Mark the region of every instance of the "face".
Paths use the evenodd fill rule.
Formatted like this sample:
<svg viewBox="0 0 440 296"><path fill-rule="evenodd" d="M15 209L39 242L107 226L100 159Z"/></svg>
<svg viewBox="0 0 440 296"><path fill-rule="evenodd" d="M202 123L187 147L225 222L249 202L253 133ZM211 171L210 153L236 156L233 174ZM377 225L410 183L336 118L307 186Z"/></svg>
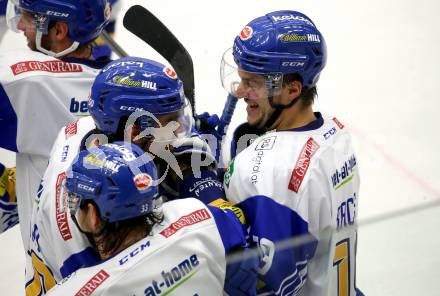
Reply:
<svg viewBox="0 0 440 296"><path fill-rule="evenodd" d="M31 50L36 51L37 51L36 42L36 35L35 20L34 16L30 13L23 10L20 20L17 25L17 29L23 32L27 40L27 45ZM47 49L51 49L51 41L48 35L43 35L42 40L42 46Z"/></svg>
<svg viewBox="0 0 440 296"><path fill-rule="evenodd" d="M241 79L240 83L237 89L237 97L243 98L247 105L246 112L247 110L247 121L249 125L260 128L264 127L265 123L269 120L270 116L273 114L274 110L270 105L268 99L268 94L267 90L265 86L265 79L260 75L255 74L243 71L239 69L238 73Z"/></svg>

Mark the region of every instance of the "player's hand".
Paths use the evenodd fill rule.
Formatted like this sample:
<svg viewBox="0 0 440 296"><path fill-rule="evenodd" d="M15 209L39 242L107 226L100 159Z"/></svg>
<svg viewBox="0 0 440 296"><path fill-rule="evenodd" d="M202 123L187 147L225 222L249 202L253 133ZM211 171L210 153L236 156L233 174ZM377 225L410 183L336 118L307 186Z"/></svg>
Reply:
<svg viewBox="0 0 440 296"><path fill-rule="evenodd" d="M215 114L211 115L207 112L195 116L196 122L196 130L201 136L209 145L218 163L220 157L221 145L223 138L223 136L218 129L220 122L219 116Z"/></svg>

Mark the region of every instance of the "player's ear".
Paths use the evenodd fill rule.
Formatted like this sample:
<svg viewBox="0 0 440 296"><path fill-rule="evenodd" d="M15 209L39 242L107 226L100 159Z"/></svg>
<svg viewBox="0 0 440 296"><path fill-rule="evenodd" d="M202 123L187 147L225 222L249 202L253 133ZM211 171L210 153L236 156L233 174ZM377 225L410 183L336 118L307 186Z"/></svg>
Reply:
<svg viewBox="0 0 440 296"><path fill-rule="evenodd" d="M68 36L69 29L68 26L66 22L57 21L54 26L53 28L54 36L56 40L61 41L69 37Z"/></svg>
<svg viewBox="0 0 440 296"><path fill-rule="evenodd" d="M101 230L102 226L102 221L99 212L98 208L91 202L87 204L87 215L88 221L92 231L90 232L94 233L98 232Z"/></svg>
<svg viewBox="0 0 440 296"><path fill-rule="evenodd" d="M293 99L297 97L301 94L302 88L302 84L301 82L297 80L293 80L288 83L287 86L289 97L289 99Z"/></svg>

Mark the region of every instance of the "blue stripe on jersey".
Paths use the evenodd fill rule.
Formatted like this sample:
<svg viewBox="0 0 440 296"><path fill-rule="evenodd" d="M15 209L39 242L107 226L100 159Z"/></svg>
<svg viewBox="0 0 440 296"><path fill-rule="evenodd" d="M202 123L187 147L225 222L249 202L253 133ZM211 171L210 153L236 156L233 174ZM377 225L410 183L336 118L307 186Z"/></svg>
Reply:
<svg viewBox="0 0 440 296"><path fill-rule="evenodd" d="M66 259L60 269L60 272L63 278L68 276L80 268L89 267L97 264L101 260L98 254L90 246L82 251L71 255L71 256Z"/></svg>
<svg viewBox="0 0 440 296"><path fill-rule="evenodd" d="M16 141L17 135L17 118L16 114L4 89L0 83L0 132L1 130L0 139L0 147L10 150L14 152L18 152Z"/></svg>
<svg viewBox="0 0 440 296"><path fill-rule="evenodd" d="M6 14L7 0L0 0L0 16L4 16Z"/></svg>
<svg viewBox="0 0 440 296"><path fill-rule="evenodd" d="M240 221L232 211L228 210L222 210L216 207L208 206L209 209L213 216L215 221L223 243L225 250L225 254L240 246L244 246L246 242L245 237L243 226Z"/></svg>
<svg viewBox="0 0 440 296"><path fill-rule="evenodd" d="M269 294L282 295L289 295L295 291L299 290L305 282L307 274L307 262L315 253L317 244L317 240L312 237L312 239L303 244L286 247L275 246L276 242L284 241L296 237L303 235L310 235L308 228L308 223L294 211L287 207L279 204L270 198L265 196L253 196L236 205L243 210L246 219L246 223L250 228L250 239L259 246L261 256L260 261L261 279L266 285L258 292L272 292Z"/></svg>

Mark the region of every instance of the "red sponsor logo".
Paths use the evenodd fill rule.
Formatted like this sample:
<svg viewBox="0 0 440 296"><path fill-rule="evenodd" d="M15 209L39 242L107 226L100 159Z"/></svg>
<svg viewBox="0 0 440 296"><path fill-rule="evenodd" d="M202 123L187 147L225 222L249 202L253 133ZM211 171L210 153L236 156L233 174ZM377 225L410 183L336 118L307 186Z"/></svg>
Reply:
<svg viewBox="0 0 440 296"><path fill-rule="evenodd" d="M145 173L142 173L137 175L133 178L136 188L140 191L142 191L148 189L152 183L153 180L152 180L151 176Z"/></svg>
<svg viewBox="0 0 440 296"><path fill-rule="evenodd" d="M163 71L167 76L173 79L177 79L177 74L174 70L169 67L165 67Z"/></svg>
<svg viewBox="0 0 440 296"><path fill-rule="evenodd" d="M344 126L335 116L332 120L336 123L339 128L342 129L344 128Z"/></svg>
<svg viewBox="0 0 440 296"><path fill-rule="evenodd" d="M62 173L57 176L56 187L56 197L55 201L56 205L56 221L60 234L64 241L66 241L72 238L72 235L69 226L68 222L67 199L67 194L66 190L63 190L63 184L66 178L66 173Z"/></svg>
<svg viewBox="0 0 440 296"><path fill-rule="evenodd" d="M83 72L82 66L78 64L73 64L58 60L51 61L28 61L20 62L10 66L12 71L14 75L18 75L27 72L39 71L55 73L81 72Z"/></svg>
<svg viewBox="0 0 440 296"><path fill-rule="evenodd" d="M253 29L249 26L247 26L243 28L239 35L241 40L245 41L246 40L250 39L251 38L253 33Z"/></svg>
<svg viewBox="0 0 440 296"><path fill-rule="evenodd" d="M87 296L92 294L106 279L110 277L110 276L105 270L101 270L96 274L82 287L80 289L75 295L76 296Z"/></svg>
<svg viewBox="0 0 440 296"><path fill-rule="evenodd" d="M77 121L65 127L65 134L66 140L72 136L76 135L77 133Z"/></svg>
<svg viewBox="0 0 440 296"><path fill-rule="evenodd" d="M298 193L301 184L305 176L307 171L310 164L311 159L320 146L312 139L314 138L309 138L303 147L292 173L288 187L288 189Z"/></svg>
<svg viewBox="0 0 440 296"><path fill-rule="evenodd" d="M210 219L211 217L210 213L205 209L199 209L199 210L192 212L192 213L185 216L180 217L177 221L174 222L168 227L159 233L167 238L171 236L184 227L199 223L206 220Z"/></svg>

